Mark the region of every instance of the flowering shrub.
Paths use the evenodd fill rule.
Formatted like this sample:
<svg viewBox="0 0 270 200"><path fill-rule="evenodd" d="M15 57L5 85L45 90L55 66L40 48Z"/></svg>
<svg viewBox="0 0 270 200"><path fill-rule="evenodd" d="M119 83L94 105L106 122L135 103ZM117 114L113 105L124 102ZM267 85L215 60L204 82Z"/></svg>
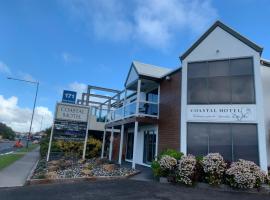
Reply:
<svg viewBox="0 0 270 200"><path fill-rule="evenodd" d="M203 157L202 162L203 170L205 174L205 180L210 184L221 184L224 173L226 169L226 164L222 156L218 153L211 153L206 156Z"/></svg>
<svg viewBox="0 0 270 200"><path fill-rule="evenodd" d="M187 156L183 156L179 162L179 163L177 166L177 182L183 183L187 185L192 185L194 181L194 177L196 169L196 160L194 156L193 155L189 155Z"/></svg>
<svg viewBox="0 0 270 200"><path fill-rule="evenodd" d="M183 155L183 153L181 152L179 152L173 149L168 149L164 151L160 153L160 154L158 158L159 160L165 155L171 156L172 157L176 159L176 160L180 160Z"/></svg>
<svg viewBox="0 0 270 200"><path fill-rule="evenodd" d="M174 177L175 175L175 170L174 170L178 159L179 161L183 154L183 153L177 151L172 149L168 149L162 152L161 152L157 158L157 161L152 161L151 167L154 175L156 177L167 177L169 176Z"/></svg>
<svg viewBox="0 0 270 200"><path fill-rule="evenodd" d="M177 160L174 158L170 156L166 155L162 156L164 157L160 157L162 158L158 161L162 170L169 170L169 171L174 169L174 168L177 164Z"/></svg>
<svg viewBox="0 0 270 200"><path fill-rule="evenodd" d="M266 173L265 173L253 162L241 159L237 162L232 163L230 167L226 172L228 184L232 187L244 189L251 188L255 188L260 187L260 185L266 181L267 177Z"/></svg>

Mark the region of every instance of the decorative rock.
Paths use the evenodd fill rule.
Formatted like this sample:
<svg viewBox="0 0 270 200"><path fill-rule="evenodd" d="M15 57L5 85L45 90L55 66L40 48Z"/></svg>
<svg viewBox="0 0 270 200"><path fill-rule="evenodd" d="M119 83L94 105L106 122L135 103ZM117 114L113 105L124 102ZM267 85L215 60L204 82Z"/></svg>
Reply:
<svg viewBox="0 0 270 200"><path fill-rule="evenodd" d="M83 169L81 172L82 174L88 176L92 176L93 174L91 170L87 169Z"/></svg>
<svg viewBox="0 0 270 200"><path fill-rule="evenodd" d="M54 160L47 163L50 165L59 165L60 161L61 160Z"/></svg>
<svg viewBox="0 0 270 200"><path fill-rule="evenodd" d="M59 168L59 166L55 165L49 165L47 168L49 172L53 172L58 170Z"/></svg>
<svg viewBox="0 0 270 200"><path fill-rule="evenodd" d="M103 167L104 170L108 172L111 172L115 170L116 166L115 164L104 164Z"/></svg>
<svg viewBox="0 0 270 200"><path fill-rule="evenodd" d="M55 172L49 172L46 174L46 178L51 179L57 179L58 177L57 173Z"/></svg>

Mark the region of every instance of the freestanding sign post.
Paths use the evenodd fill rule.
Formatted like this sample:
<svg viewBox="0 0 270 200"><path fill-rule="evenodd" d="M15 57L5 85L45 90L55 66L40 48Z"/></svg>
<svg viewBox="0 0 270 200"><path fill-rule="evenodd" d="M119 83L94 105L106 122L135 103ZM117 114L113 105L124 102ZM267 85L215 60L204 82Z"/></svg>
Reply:
<svg viewBox="0 0 270 200"><path fill-rule="evenodd" d="M50 139L49 144L47 156L47 160L48 162L50 158L51 146L53 138L54 137L57 139L69 140L73 140L78 141L84 140L83 157L81 158L85 159L86 150L88 137L89 117L90 113L90 107L88 107L80 105L75 105L63 103L57 103L55 113L54 119L51 131Z"/></svg>

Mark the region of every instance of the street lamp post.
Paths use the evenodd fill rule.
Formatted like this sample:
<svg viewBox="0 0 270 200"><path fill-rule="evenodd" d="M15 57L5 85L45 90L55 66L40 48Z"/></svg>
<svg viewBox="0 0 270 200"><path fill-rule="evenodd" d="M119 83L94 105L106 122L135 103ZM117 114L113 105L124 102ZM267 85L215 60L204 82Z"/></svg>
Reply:
<svg viewBox="0 0 270 200"><path fill-rule="evenodd" d="M32 112L30 125L29 130L28 136L27 139L26 148L28 148L29 144L30 137L32 129L33 120L35 111L37 96L38 95L39 83L38 81L32 81L20 79L9 77L7 77L8 79L13 80L25 82L33 84L36 84L36 89L34 103Z"/></svg>

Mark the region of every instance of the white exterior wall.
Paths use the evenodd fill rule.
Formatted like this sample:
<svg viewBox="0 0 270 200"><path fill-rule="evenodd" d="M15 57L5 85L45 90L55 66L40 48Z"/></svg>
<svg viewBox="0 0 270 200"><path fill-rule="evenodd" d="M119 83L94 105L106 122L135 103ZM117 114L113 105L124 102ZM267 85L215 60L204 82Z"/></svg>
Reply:
<svg viewBox="0 0 270 200"><path fill-rule="evenodd" d="M209 34L207 38L205 38L182 62L182 94L181 101L182 99L181 110L181 135L180 139L181 145L181 151L186 154L187 150L187 66L188 62L211 60L228 59L236 58L241 57L253 57L254 63L255 88L256 102L256 107L257 117L256 122L258 126L258 140L260 165L263 170L267 170L266 136L265 132L263 99L261 75L260 54L254 50L231 35L219 27L217 27L214 31Z"/></svg>
<svg viewBox="0 0 270 200"><path fill-rule="evenodd" d="M143 159L144 143L144 131L149 130L154 130L156 135L157 133L157 126L155 125L144 126L140 126L140 123L139 123L137 143L137 150L135 158L133 155L133 159L135 159L135 163L141 165L150 166L144 163L143 164ZM133 132L134 130L134 128L131 128L127 131ZM156 145L158 145L157 143Z"/></svg>
<svg viewBox="0 0 270 200"><path fill-rule="evenodd" d="M262 66L261 67L261 72L263 87L264 106L265 116L265 128L267 145L268 155L268 167L270 164L270 67Z"/></svg>

